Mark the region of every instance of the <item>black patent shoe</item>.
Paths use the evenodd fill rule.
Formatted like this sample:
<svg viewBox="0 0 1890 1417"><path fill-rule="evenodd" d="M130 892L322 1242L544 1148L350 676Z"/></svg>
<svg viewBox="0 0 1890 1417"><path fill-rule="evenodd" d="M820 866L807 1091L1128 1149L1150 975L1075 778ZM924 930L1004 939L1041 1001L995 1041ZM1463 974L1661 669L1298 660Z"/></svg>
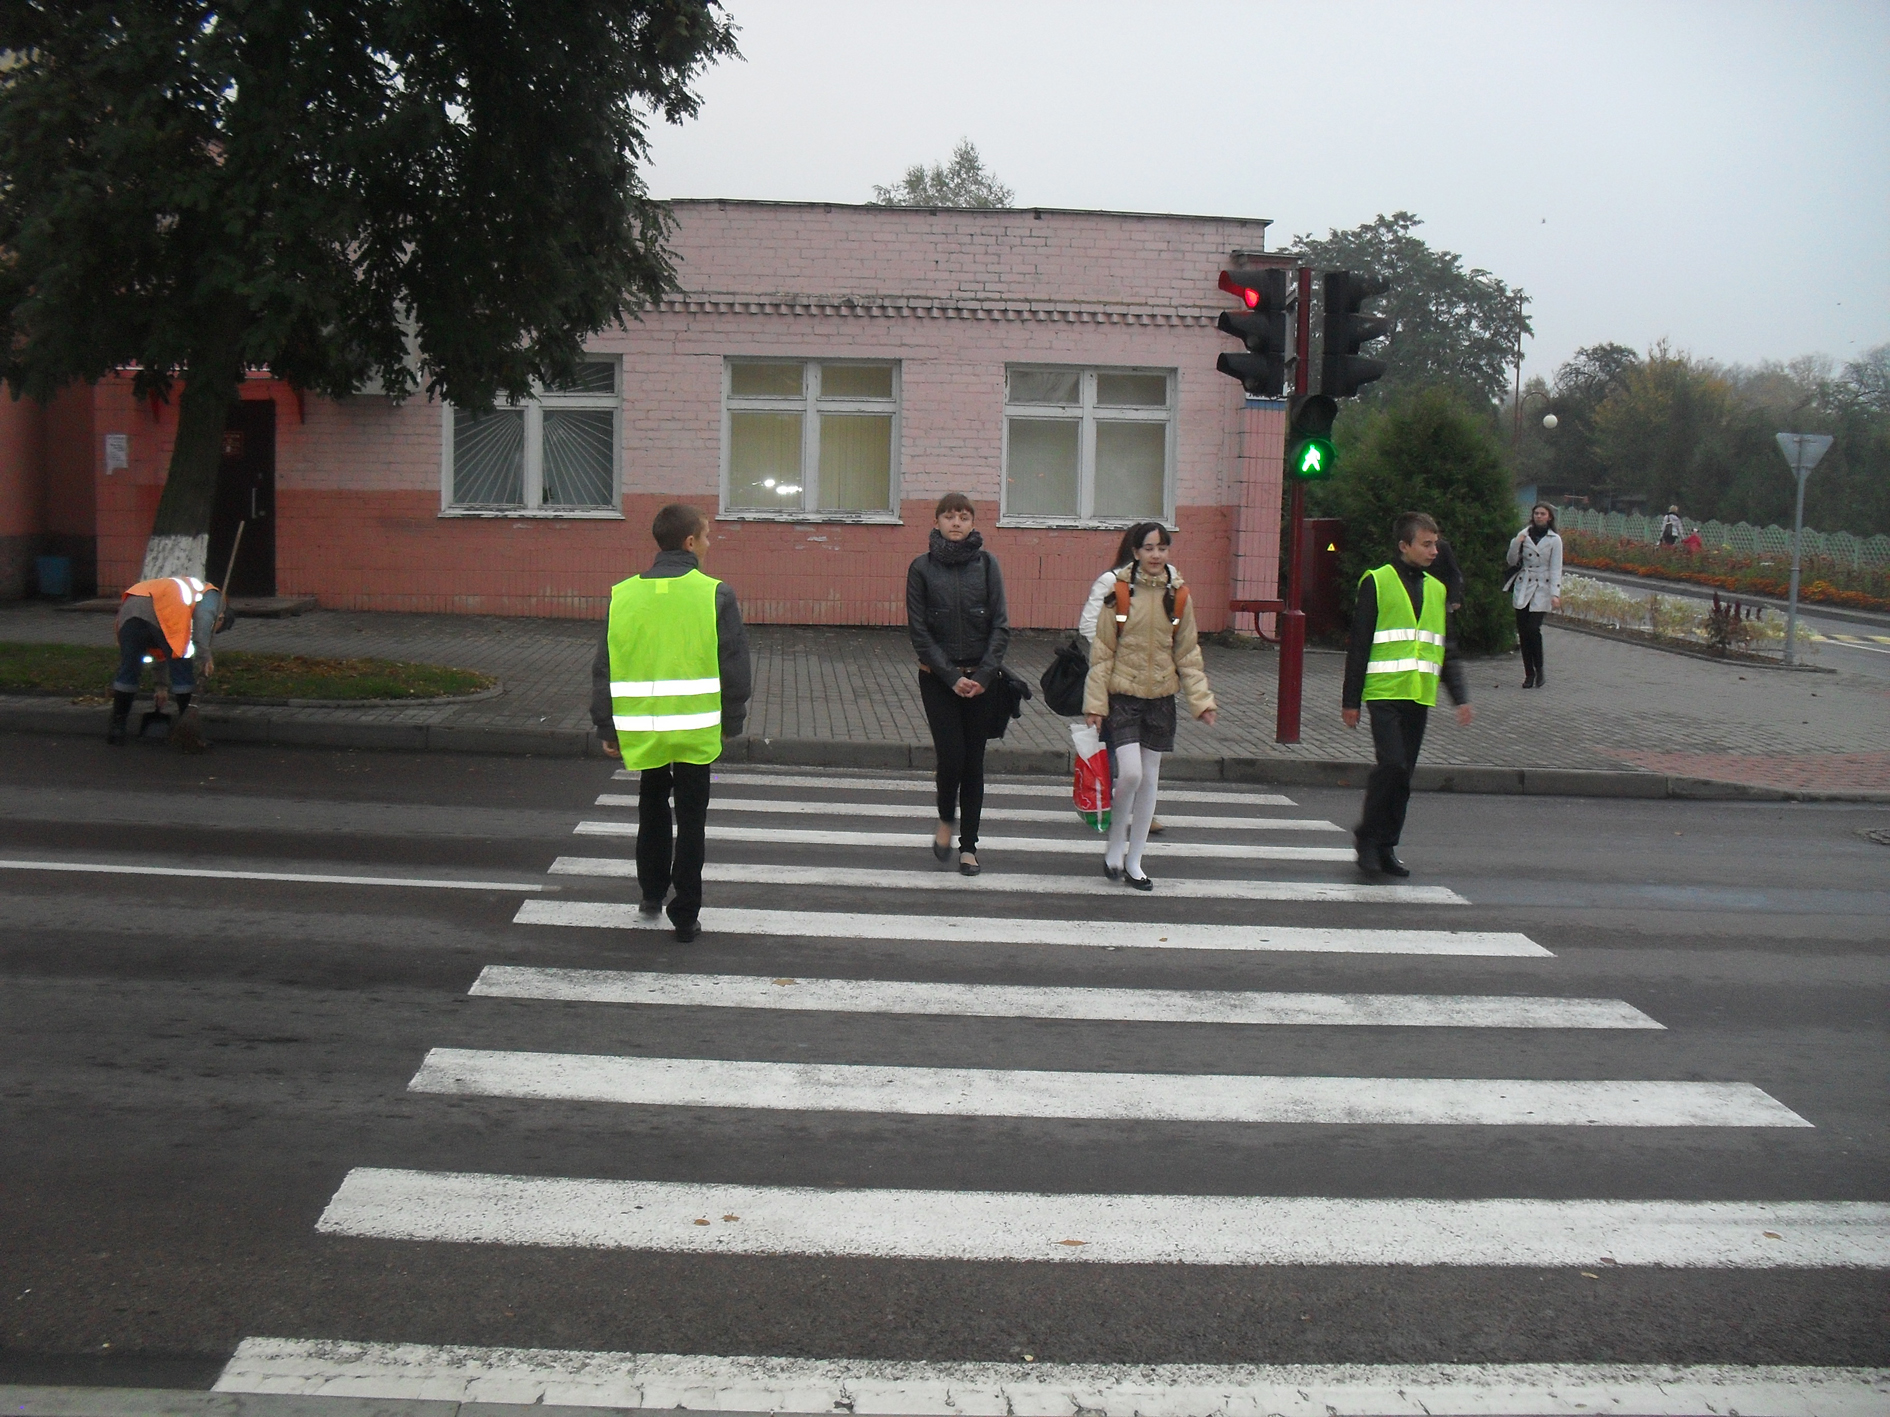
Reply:
<svg viewBox="0 0 1890 1417"><path fill-rule="evenodd" d="M1399 859L1393 847L1385 846L1378 850L1378 869L1388 875L1401 878L1410 876L1411 872Z"/></svg>
<svg viewBox="0 0 1890 1417"><path fill-rule="evenodd" d="M982 868L975 858L975 853L961 852L958 867L959 873L964 876L971 877L979 875Z"/></svg>
<svg viewBox="0 0 1890 1417"><path fill-rule="evenodd" d="M1120 880L1122 875L1122 868L1111 866L1105 858L1102 868L1104 876L1112 882Z"/></svg>
<svg viewBox="0 0 1890 1417"><path fill-rule="evenodd" d="M1123 878L1124 883L1133 889L1144 892L1150 892L1153 888L1153 879L1147 876L1136 876L1128 874L1125 867Z"/></svg>

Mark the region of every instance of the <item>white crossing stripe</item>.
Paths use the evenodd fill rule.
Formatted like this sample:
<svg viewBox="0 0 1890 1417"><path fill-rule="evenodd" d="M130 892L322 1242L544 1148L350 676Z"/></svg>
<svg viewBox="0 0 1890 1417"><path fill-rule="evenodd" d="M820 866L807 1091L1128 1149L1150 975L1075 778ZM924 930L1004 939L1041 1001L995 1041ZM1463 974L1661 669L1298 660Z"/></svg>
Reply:
<svg viewBox="0 0 1890 1417"><path fill-rule="evenodd" d="M932 844L930 833L860 832L708 824L706 839L784 845L817 845L909 849ZM1310 847L1239 843L1149 843L1150 855L1180 854L1198 858L1256 859L1335 862L1354 860L1354 850L1348 847ZM979 850L1070 855L1102 855L1104 839L1098 832L1088 837L1054 838L979 836ZM590 836L633 837L638 833L636 822L606 821L580 821L573 834Z"/></svg>
<svg viewBox="0 0 1890 1417"><path fill-rule="evenodd" d="M1545 996L1349 994L990 985L904 981L613 971L488 964L468 991L479 996L596 1003L841 1012L1245 1025L1615 1029L1660 1030L1664 1026L1623 1000Z"/></svg>
<svg viewBox="0 0 1890 1417"><path fill-rule="evenodd" d="M1809 1128L1812 1124L1748 1082L1497 1079L1136 1073L777 1062L433 1048L409 1084L411 1092L658 1106L949 1116L1312 1125Z"/></svg>
<svg viewBox="0 0 1890 1417"><path fill-rule="evenodd" d="M902 792L935 795L936 787L932 779L851 777L838 773L825 775L732 771L712 773L712 782L718 786L742 786L812 788L832 790ZM1289 807L1296 805L1292 798L1280 794L1233 790L1225 791L1181 788L1162 783L1160 801L1252 806ZM986 796L1030 796L1072 800L1067 774L1063 781L1023 783L986 779ZM640 775L634 770L617 769L613 774L614 780L636 782Z"/></svg>
<svg viewBox="0 0 1890 1417"><path fill-rule="evenodd" d="M965 892L1122 896L1122 886L1097 874L1073 875L1011 874L989 870L974 878L940 870L904 871L749 863L709 862L704 866L704 881L722 883ZM1182 879L1164 877L1159 886L1163 898L1390 904L1466 905L1471 902L1447 887L1403 884L1344 884L1328 882L1277 880ZM550 874L635 879L635 861L627 858L559 856L548 870Z"/></svg>
<svg viewBox="0 0 1890 1417"><path fill-rule="evenodd" d="M1257 1365L932 1362L462 1347L307 1339L245 1338L222 1371L212 1391L298 1396L735 1413L851 1413L855 1417L917 1417L948 1412L963 1417L1065 1417L1074 1410L1100 1417L1267 1417L1329 1417L1333 1412L1387 1414L1450 1413L1474 1417L1591 1417L1599 1411L1684 1417L1735 1412L1752 1417L1881 1417L1890 1410L1890 1369L1739 1365L1569 1364Z"/></svg>
<svg viewBox="0 0 1890 1417"><path fill-rule="evenodd" d="M878 817L929 820L930 813L915 805L891 803L864 803L728 798L712 798L710 811L853 817ZM1162 819L1168 826L1247 831L1299 830L1324 831L1345 831L1335 823L1319 819L1275 818L1166 814ZM1081 824L1073 806L1065 810L1014 808L986 808L981 815L987 821ZM605 792L597 797L595 806L635 809L640 804L637 796Z"/></svg>
<svg viewBox="0 0 1890 1417"><path fill-rule="evenodd" d="M349 1172L317 1223L319 1233L367 1238L702 1253L1215 1265L1406 1265L1558 1268L1612 1263L1687 1268L1890 1268L1890 1204L1875 1202L1725 1202L1505 1199L1445 1200L837 1189L539 1177L357 1168Z"/></svg>
<svg viewBox="0 0 1890 1417"><path fill-rule="evenodd" d="M264 881L270 882L538 893L560 887L529 883L431 878L413 878L235 870L82 862L53 862L29 860L0 860L0 869L11 870Z"/></svg>
<svg viewBox="0 0 1890 1417"><path fill-rule="evenodd" d="M1550 958L1552 953L1518 932L1359 929L1257 925L1188 924L974 917L939 913L912 915L709 907L699 917L704 932L810 938L891 940L994 945L1049 945L1148 949L1176 949ZM530 900L522 903L513 923L607 929L668 929L666 922L641 919L637 905L625 903Z"/></svg>

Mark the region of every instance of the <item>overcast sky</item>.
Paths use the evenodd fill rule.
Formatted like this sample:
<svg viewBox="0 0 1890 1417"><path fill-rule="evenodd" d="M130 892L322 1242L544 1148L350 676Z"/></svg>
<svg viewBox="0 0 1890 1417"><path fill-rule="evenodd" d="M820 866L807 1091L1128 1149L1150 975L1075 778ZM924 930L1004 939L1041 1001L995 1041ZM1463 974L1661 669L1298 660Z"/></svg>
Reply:
<svg viewBox="0 0 1890 1417"><path fill-rule="evenodd" d="M1405 208L1424 219L1423 236L1529 292L1535 329L1525 374L1546 374L1578 347L1612 339L1642 349L1663 338L1699 356L1748 363L1822 351L1842 361L1890 338L1890 2L1795 3L1245 3L1024 0L727 0L744 56L705 77L700 119L655 133L654 194L858 202L917 162L942 162L966 135L1023 205L1272 217L1270 247Z"/></svg>

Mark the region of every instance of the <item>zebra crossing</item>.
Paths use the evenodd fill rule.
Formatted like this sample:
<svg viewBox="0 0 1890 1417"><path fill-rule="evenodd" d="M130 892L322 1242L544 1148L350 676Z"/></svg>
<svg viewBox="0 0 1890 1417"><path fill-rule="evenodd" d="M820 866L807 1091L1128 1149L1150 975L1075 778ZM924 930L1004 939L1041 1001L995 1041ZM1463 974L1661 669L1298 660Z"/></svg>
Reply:
<svg viewBox="0 0 1890 1417"><path fill-rule="evenodd" d="M712 862L704 878L735 895L702 911L703 933L752 966L695 971L629 898L602 898L635 873L623 857L560 855L549 870L568 890L525 898L512 920L533 939L600 940L610 968L487 961L468 995L547 1009L532 1047L427 1047L406 1087L412 1096L715 1112L735 1125L768 1115L1100 1123L1228 1128L1479 1129L1494 1138L1542 1128L1642 1128L1658 1141L1718 1129L1760 1129L1784 1139L1819 1125L1752 1082L1682 1076L1552 1076L1543 1051L1519 1052L1515 1075L1436 1076L1371 1070L1372 1040L1461 1030L1476 1038L1665 1037L1661 1018L1622 999L1553 992L1423 992L1408 981L1458 961L1489 961L1524 979L1557 956L1523 931L1451 928L1467 897L1445 886L1362 884L1329 869L1351 851L1224 838L1337 832L1281 794L1184 789L1188 803L1222 810L1171 815L1154 899L1132 897L1095 870L1101 842L1068 810L996 807L987 816L1036 828L1032 835L979 840L986 873L971 879L929 868L930 785L914 778L718 772L708 835L749 859ZM1778 1197L1757 1201L1565 1197L1545 1175L1542 1194L1450 1199L1427 1195L1165 1194L848 1184L817 1186L516 1173L500 1158L480 1172L374 1164L351 1168L316 1222L320 1234L354 1239L724 1256L1182 1266L1598 1267L1741 1270L1890 1267L1890 1204ZM1075 1029L1259 1030L1288 1042L1315 1028L1355 1031L1359 1069L1324 1073L947 1065L914 1057L821 1061L833 1020L1047 1020ZM382 1348L251 1339L231 1362L219 1389L390 1397L444 1392L499 1363L549 1383L575 1356L416 1348L397 1363ZM1239 1378L1138 1368L1075 1378L1037 1408L1008 1389L993 1411L1327 1411L1301 1388L1340 1392L1337 1372L1297 1380L1254 1369ZM1155 970L1206 958L1234 970L1290 961L1297 970L1398 971L1399 988L1214 988L988 982L993 958L1074 969L1102 953ZM697 1021L730 1057L569 1050L553 1007L674 1012ZM880 1390L822 1373L803 1409L877 1413L985 1410L975 1402L938 1404L931 1370ZM1571 1369L1506 1378L1504 1404L1427 1410L1562 1411ZM572 834L593 839L635 837L635 796L607 791ZM812 1061L782 1061L749 1044L750 1020L808 1027ZM1822 1370L1806 1384L1837 1383L1824 1410L1878 1410L1883 1384ZM759 1410L752 1387L733 1382L688 1388L695 1410ZM1442 1370L1356 1379L1442 1393L1472 1379ZM1271 909L1331 907L1329 924L1268 920ZM994 783L993 798L1049 798L1060 786ZM595 1402L568 1385L536 1388L535 1401ZM1309 1406L1256 1396L1286 1382ZM599 1354L621 1370L665 1355ZM1235 904L1242 923L1189 918ZM1761 1411L1749 1380L1731 1407ZM1222 1385L1218 1402L1200 1406L1202 1383ZM859 819L887 820L888 830L849 829Z"/></svg>

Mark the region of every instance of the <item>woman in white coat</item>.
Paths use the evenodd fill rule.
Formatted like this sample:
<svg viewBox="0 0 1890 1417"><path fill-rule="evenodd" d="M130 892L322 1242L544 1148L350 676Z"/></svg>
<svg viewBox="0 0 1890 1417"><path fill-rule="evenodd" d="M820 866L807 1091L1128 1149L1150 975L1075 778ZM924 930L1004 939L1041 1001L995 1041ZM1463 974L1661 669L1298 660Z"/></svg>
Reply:
<svg viewBox="0 0 1890 1417"><path fill-rule="evenodd" d="M1541 627L1547 612L1560 609L1564 544L1556 531L1553 507L1539 502L1532 508L1530 522L1509 543L1506 559L1512 569L1510 585L1525 673L1523 689L1546 687Z"/></svg>

